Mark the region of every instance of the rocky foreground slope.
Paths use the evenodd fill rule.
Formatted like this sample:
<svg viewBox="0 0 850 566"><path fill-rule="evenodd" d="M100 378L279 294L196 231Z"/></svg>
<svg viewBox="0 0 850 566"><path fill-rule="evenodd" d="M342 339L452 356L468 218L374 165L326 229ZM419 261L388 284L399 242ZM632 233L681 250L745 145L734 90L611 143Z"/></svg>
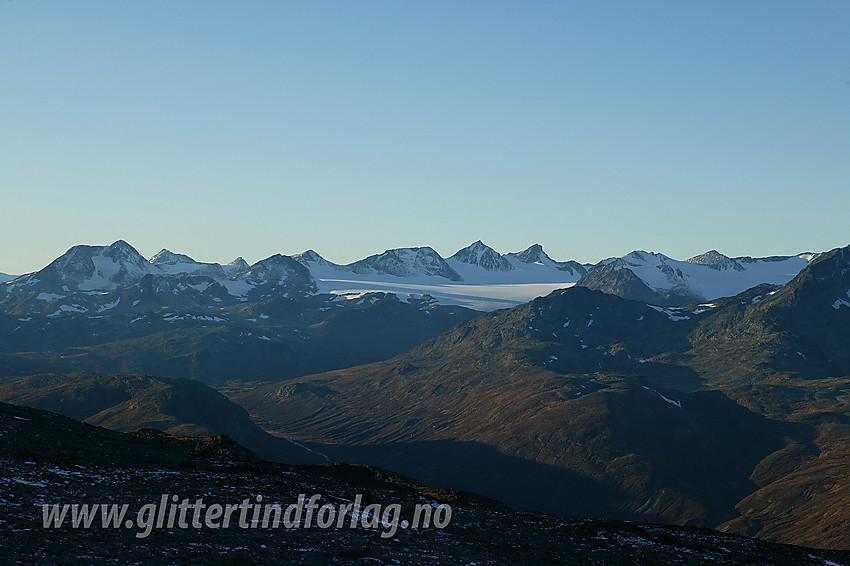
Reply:
<svg viewBox="0 0 850 566"><path fill-rule="evenodd" d="M467 564L764 564L796 566L827 566L850 563L850 554L774 544L699 529L574 519L511 511L497 503L464 493L423 488L400 477L375 469L342 465L315 467L288 467L259 461L227 437L179 438L146 431L128 435L94 427L44 411L0 403L0 461L3 466L0 527L0 563L41 564L365 564L383 563L452 565ZM451 505L451 520L441 528L400 528L391 536L380 536L388 531L384 526L349 528L296 528L265 529L261 528L156 528L140 539L138 528L44 528L41 505L102 502L127 503L134 511L166 494L227 504L262 495L266 500L288 504L302 494L322 494L321 503L350 501L359 493L366 502L401 505L403 517L415 505Z"/></svg>

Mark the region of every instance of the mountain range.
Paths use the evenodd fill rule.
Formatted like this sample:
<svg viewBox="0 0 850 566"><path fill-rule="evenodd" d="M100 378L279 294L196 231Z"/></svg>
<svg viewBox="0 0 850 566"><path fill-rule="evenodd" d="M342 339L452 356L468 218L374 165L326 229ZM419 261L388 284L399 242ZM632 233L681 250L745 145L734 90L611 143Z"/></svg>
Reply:
<svg viewBox="0 0 850 566"><path fill-rule="evenodd" d="M130 245L120 240L109 246L75 246L44 268L0 285L0 375L77 372L126 373L191 377L210 383L283 379L383 360L401 353L479 313L456 303L472 304L482 310L512 306L575 284L638 300L652 299L656 306L680 302L685 297L712 301L720 291L734 292L761 283L781 283L792 278L815 254L805 254L783 258L726 258L714 251L684 263L641 251L591 266L552 260L538 244L518 253L500 254L478 240L445 260L429 247L394 249L348 265L333 264L312 250L293 256L277 254L250 265L239 257L228 265L196 262L188 256L163 250L147 261Z"/></svg>
<svg viewBox="0 0 850 566"><path fill-rule="evenodd" d="M683 262L642 250L591 265L552 260L538 244L518 253L501 254L479 241L444 259L430 247L392 249L345 266L332 263L311 250L294 256L277 254L250 265L239 257L228 265L201 263L165 249L147 260L124 241L107 246L75 246L43 269L0 285L0 399L52 410L121 431L147 427L178 434L227 434L264 458L292 461L338 460L380 466L434 487L468 489L520 509L577 516L709 527L774 541L823 548L845 548L850 531L850 419L850 248L770 258L727 257L714 250Z"/></svg>
<svg viewBox="0 0 850 566"><path fill-rule="evenodd" d="M538 243L521 252L501 254L479 240L445 259L430 247L392 249L346 265L332 263L311 250L292 256L277 254L249 266L241 257L226 265L197 262L188 256L164 249L148 260L121 239L109 246L77 245L39 271L0 282L0 302L15 298L33 298L48 303L73 296L74 300L56 303L55 317L74 312L91 312L84 295L97 296L138 285L177 295L193 295L194 304L210 308L278 296L305 296L323 292L351 297L377 291L406 296L427 294L440 304L453 304L485 311L514 306L561 288L575 284L662 306L675 306L734 295L761 283L786 284L815 257L813 253L763 258L740 257L731 259L714 250L685 261L674 260L662 254L636 251L622 257L605 259L594 265L552 260ZM25 309L16 310L21 316L31 314ZM133 308L143 301L133 298Z"/></svg>

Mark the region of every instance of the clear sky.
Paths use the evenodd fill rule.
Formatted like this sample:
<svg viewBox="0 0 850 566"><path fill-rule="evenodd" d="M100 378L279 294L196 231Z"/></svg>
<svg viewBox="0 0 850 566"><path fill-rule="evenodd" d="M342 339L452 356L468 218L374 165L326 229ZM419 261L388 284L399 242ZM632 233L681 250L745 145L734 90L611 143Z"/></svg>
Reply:
<svg viewBox="0 0 850 566"><path fill-rule="evenodd" d="M429 245L445 256L479 238L501 252L517 251L539 241L554 259L591 262L643 248L683 259L714 248L730 255L766 255L827 250L850 242L850 1L496 1L348 2L0 0L0 271L15 274L39 269L76 243L108 244L122 237L148 257L165 247L203 261L258 260L275 253L297 253L311 247L332 261L346 263L392 247Z"/></svg>

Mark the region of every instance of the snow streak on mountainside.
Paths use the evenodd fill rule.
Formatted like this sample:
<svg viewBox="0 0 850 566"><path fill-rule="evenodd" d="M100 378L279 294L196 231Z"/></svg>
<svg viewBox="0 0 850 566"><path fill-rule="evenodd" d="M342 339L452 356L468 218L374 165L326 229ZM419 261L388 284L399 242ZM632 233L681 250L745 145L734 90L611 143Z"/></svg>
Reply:
<svg viewBox="0 0 850 566"><path fill-rule="evenodd" d="M750 288L763 283L782 285L790 281L816 256L812 253L756 259L749 257L730 258L714 250L685 261L674 260L660 253L636 251L619 258L611 258L597 264L582 277L577 284L628 298L661 305L680 306L689 303L736 295Z"/></svg>

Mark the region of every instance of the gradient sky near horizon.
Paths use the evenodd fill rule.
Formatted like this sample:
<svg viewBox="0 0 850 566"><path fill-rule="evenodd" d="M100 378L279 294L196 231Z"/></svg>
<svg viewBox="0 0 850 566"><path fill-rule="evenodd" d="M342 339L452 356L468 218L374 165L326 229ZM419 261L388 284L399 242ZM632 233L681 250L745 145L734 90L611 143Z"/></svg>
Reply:
<svg viewBox="0 0 850 566"><path fill-rule="evenodd" d="M394 247L429 245L445 256L479 238L501 252L517 251L539 241L554 259L589 262L643 248L681 259L715 248L728 255L768 255L827 250L850 242L850 3L845 1L675 1L435 2L12 1L2 0L0 14L0 271L15 274L38 270L74 244L107 244L123 238L148 257L165 247L203 261L228 262L239 254L251 263L277 252L291 254L310 248L342 264Z"/></svg>

